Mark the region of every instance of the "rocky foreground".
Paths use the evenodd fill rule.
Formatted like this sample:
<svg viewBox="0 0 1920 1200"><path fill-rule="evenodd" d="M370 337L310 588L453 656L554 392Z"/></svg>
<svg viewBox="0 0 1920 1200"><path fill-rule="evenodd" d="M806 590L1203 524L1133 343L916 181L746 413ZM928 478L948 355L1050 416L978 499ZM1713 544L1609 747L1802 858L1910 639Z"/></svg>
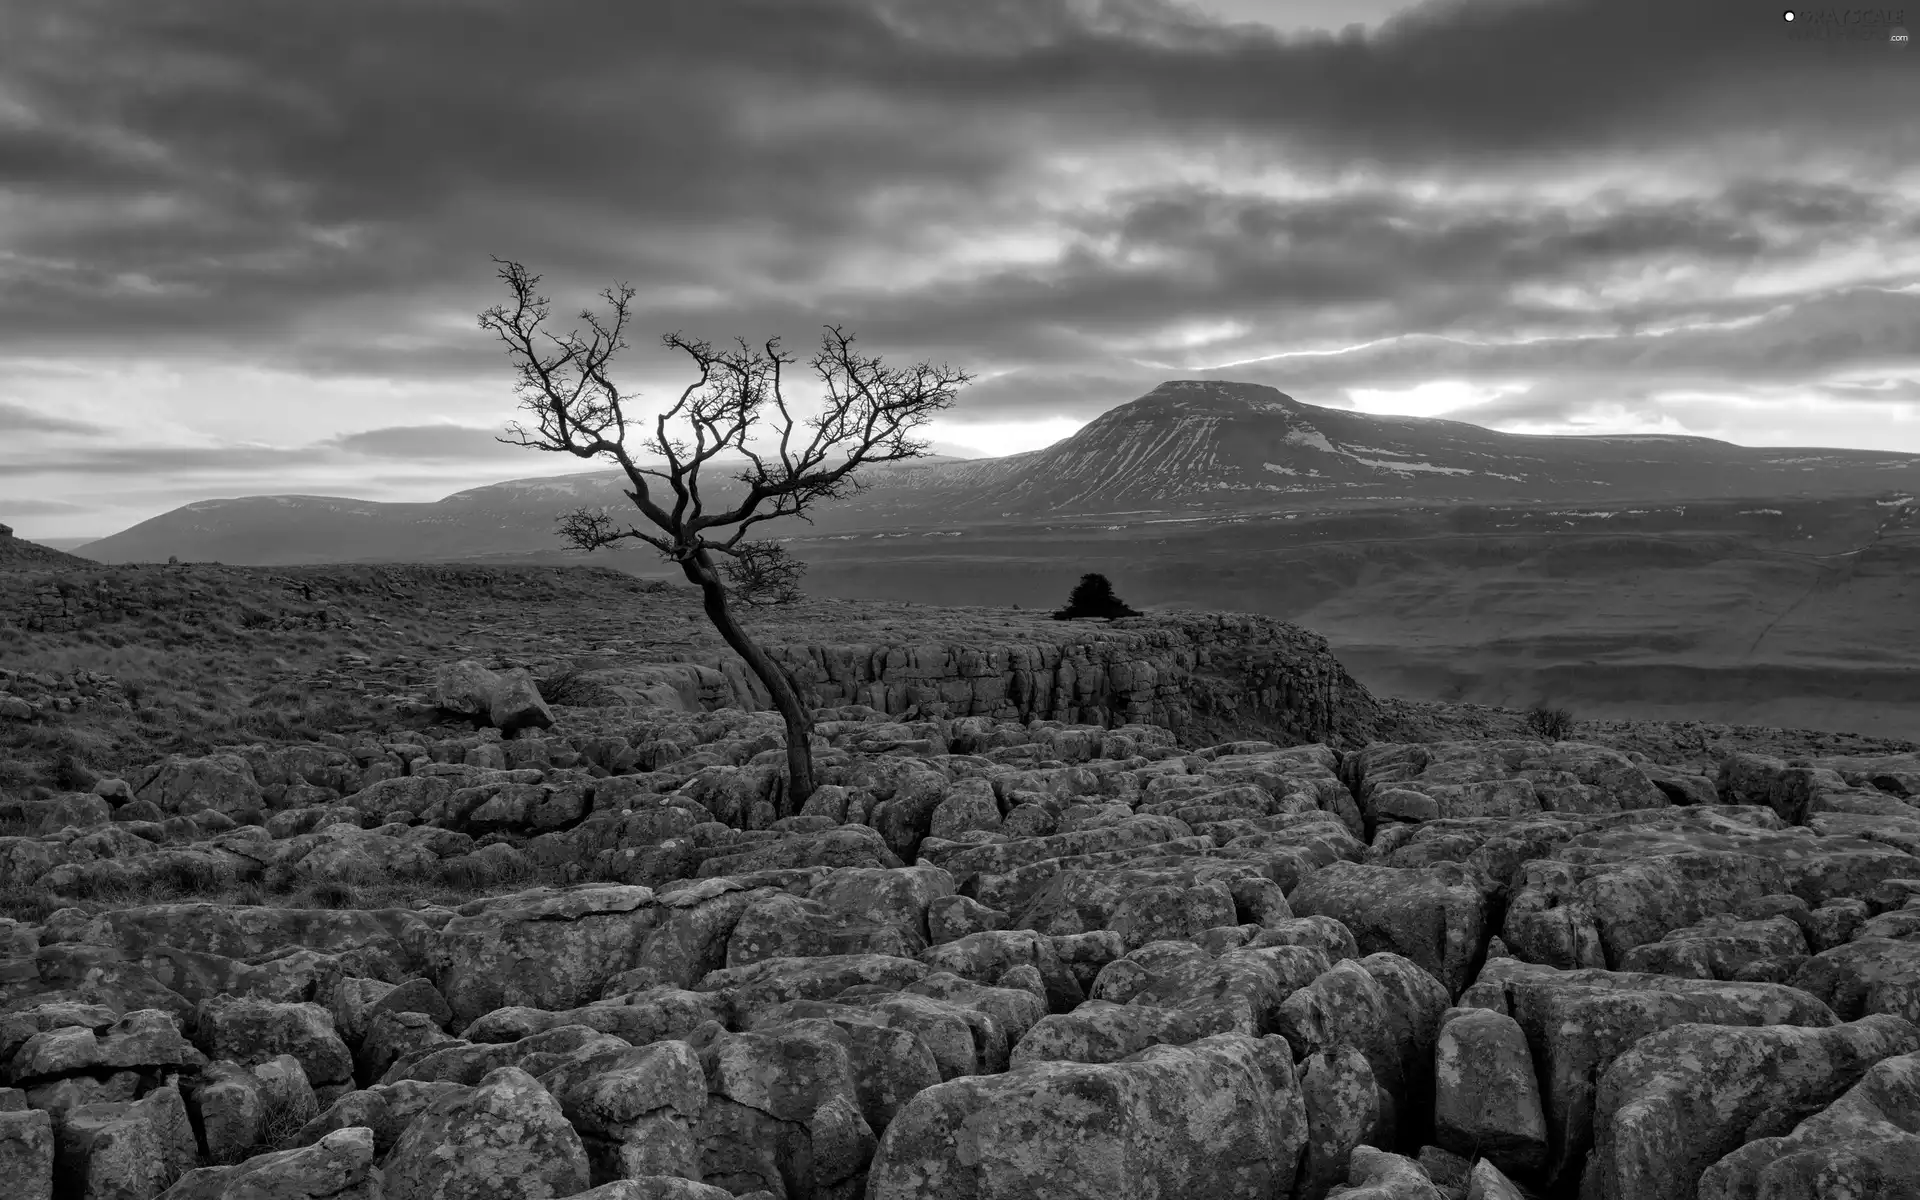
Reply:
<svg viewBox="0 0 1920 1200"><path fill-rule="evenodd" d="M891 1200L1579 1196L1592 1199L1913 1197L1920 1185L1920 754L1666 756L1516 738L1180 747L1169 728L982 716L904 720L859 704L819 712L816 790L799 815L777 820L785 748L773 713L690 709L670 680L601 680L611 704L550 708L529 683L467 666L445 673L438 700L489 726L170 758L92 789L7 806L0 889L41 899L0 924L0 1190L9 1198L417 1200L468 1197L690 1200L738 1195ZM545 878L558 882L450 906L352 907L355 890Z"/></svg>

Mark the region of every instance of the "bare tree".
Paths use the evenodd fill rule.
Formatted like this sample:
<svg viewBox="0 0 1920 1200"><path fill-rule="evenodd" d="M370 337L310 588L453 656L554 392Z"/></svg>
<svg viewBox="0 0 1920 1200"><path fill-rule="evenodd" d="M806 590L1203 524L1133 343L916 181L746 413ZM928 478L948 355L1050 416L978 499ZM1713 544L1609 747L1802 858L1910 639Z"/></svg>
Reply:
<svg viewBox="0 0 1920 1200"><path fill-rule="evenodd" d="M707 618L767 689L787 728L788 779L780 815L796 813L814 788L810 740L812 718L796 681L739 627L714 557L747 554L746 532L761 521L805 514L815 501L843 498L864 486L854 473L863 465L923 456L928 446L909 437L935 412L948 408L971 375L925 362L898 369L852 350L853 337L829 325L810 364L826 389L822 412L805 420L805 447L796 448L796 420L782 389L782 368L797 361L780 350L778 337L755 349L739 338L735 349L716 350L707 342L669 333L662 344L687 354L700 375L655 420L640 449L665 461L664 466L642 465L627 446L632 398L613 383L608 365L625 341L634 288L623 283L602 293L610 313L581 312L591 334L545 331L551 301L534 290L541 279L516 262L494 258L512 299L479 315L480 327L499 336L517 370L521 408L537 420L534 431L515 421L504 443L616 462L632 485L625 494L652 529L635 528L604 510L583 508L561 519L561 534L572 545L589 551L630 538L654 547L701 590ZM737 502L708 512L701 496L701 469L729 449L749 463L735 478L747 489ZM778 438L777 452L748 445L754 432ZM669 435L669 422L691 426L693 443Z"/></svg>
<svg viewBox="0 0 1920 1200"><path fill-rule="evenodd" d="M801 599L798 582L808 565L789 554L785 547L773 541L744 542L738 547L734 558L722 565L733 598L751 606L791 604Z"/></svg>

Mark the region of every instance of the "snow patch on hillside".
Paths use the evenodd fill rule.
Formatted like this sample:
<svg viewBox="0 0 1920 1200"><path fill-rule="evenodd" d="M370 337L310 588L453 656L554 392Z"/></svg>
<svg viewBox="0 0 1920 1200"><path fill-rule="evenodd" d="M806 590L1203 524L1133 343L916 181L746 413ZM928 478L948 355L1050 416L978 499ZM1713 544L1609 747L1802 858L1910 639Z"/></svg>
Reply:
<svg viewBox="0 0 1920 1200"><path fill-rule="evenodd" d="M1323 451L1329 453L1346 453L1330 443L1324 434L1310 427L1303 427L1291 430L1285 436L1285 440L1290 443Z"/></svg>
<svg viewBox="0 0 1920 1200"><path fill-rule="evenodd" d="M1354 459L1357 463L1378 469L1402 473L1431 473L1447 475L1467 475L1477 473L1469 469L1446 467L1420 462L1399 462L1384 460L1363 458L1355 455Z"/></svg>

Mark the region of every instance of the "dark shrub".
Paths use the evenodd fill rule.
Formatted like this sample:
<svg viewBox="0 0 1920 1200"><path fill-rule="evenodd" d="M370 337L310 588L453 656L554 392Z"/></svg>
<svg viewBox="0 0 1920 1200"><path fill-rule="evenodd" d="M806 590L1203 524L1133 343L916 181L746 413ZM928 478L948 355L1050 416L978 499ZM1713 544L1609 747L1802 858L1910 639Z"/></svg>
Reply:
<svg viewBox="0 0 1920 1200"><path fill-rule="evenodd" d="M540 696L549 704L568 706L589 704L599 697L602 689L585 678L589 669L576 665L561 669L543 678L536 679L535 684Z"/></svg>
<svg viewBox="0 0 1920 1200"><path fill-rule="evenodd" d="M1110 619L1142 615L1116 596L1111 583L1103 574L1089 573L1083 575L1071 593L1066 607L1052 613L1053 619L1064 620L1086 617Z"/></svg>
<svg viewBox="0 0 1920 1200"><path fill-rule="evenodd" d="M1565 708L1554 708L1541 704L1530 709L1526 717L1526 723L1529 730L1544 740L1551 742L1564 741L1572 731L1574 724L1573 714Z"/></svg>

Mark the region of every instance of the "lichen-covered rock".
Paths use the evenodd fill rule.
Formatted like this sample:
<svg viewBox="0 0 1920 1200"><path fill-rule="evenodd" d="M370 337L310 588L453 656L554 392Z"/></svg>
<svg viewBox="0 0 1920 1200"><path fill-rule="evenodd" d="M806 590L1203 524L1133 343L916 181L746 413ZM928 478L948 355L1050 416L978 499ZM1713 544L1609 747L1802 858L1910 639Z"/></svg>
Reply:
<svg viewBox="0 0 1920 1200"><path fill-rule="evenodd" d="M575 1007L597 998L609 977L635 964L642 945L661 917L650 889L636 886L603 885L564 890L544 888L470 903L440 931L437 950L442 965L434 980L450 1005L456 1028L492 1009L517 1004L554 1009Z"/></svg>
<svg viewBox="0 0 1920 1200"><path fill-rule="evenodd" d="M1296 915L1325 915L1349 927L1362 954L1390 950L1424 967L1446 986L1450 996L1456 996L1470 983L1474 961L1484 944L1489 907L1498 890L1495 882L1471 867L1449 862L1415 870L1338 861L1318 870L1287 898Z"/></svg>
<svg viewBox="0 0 1920 1200"><path fill-rule="evenodd" d="M1778 1026L1743 1028L1690 1024L1670 1028L1643 1038L1611 1065L1599 1085L1594 1119L1595 1141L1586 1188L1602 1200L1692 1200L1703 1171L1756 1134L1789 1129L1804 1115L1834 1102L1881 1059L1920 1050L1920 1029L1899 1018L1876 1014L1848 1024L1819 1029Z"/></svg>
<svg viewBox="0 0 1920 1200"><path fill-rule="evenodd" d="M1381 1117L1378 1085L1364 1055L1352 1046L1340 1045L1315 1052L1299 1065L1299 1084L1308 1124L1308 1141L1303 1173L1295 1194L1298 1200L1322 1200L1335 1185L1346 1179L1348 1162L1352 1152L1374 1133Z"/></svg>
<svg viewBox="0 0 1920 1200"><path fill-rule="evenodd" d="M931 946L958 940L971 934L1004 928L1009 918L1006 912L983 905L971 897L950 895L934 898L927 908L928 941Z"/></svg>
<svg viewBox="0 0 1920 1200"><path fill-rule="evenodd" d="M211 1063L199 1076L191 1093L192 1102L209 1156L216 1162L233 1162L258 1143L266 1112L265 1096L259 1079L239 1064L224 1060Z"/></svg>
<svg viewBox="0 0 1920 1200"><path fill-rule="evenodd" d="M373 1019L381 1012L417 1013L428 1017L433 1025L443 1027L452 1020L452 1009L429 980L417 976L399 985L376 979L345 975L335 970L317 983L314 999L325 1006L333 1017L336 1030L344 1040L353 1043L364 1037Z"/></svg>
<svg viewBox="0 0 1920 1200"><path fill-rule="evenodd" d="M311 1120L289 1139L290 1146L312 1145L336 1130L363 1126L372 1129L377 1157L384 1158L412 1120L434 1102L451 1095L463 1095L471 1091L470 1087L446 1081L425 1082L409 1080L375 1086L342 1094L318 1116Z"/></svg>
<svg viewBox="0 0 1920 1200"><path fill-rule="evenodd" d="M1525 959L1561 967L1618 966L1635 947L1660 940L1665 934L1744 907L1772 895L1791 894L1814 906L1836 897L1864 896L1886 879L1920 876L1920 860L1892 847L1856 837L1822 836L1805 829L1765 829L1722 810L1689 809L1656 821L1619 824L1576 836L1551 850L1552 858L1527 862L1516 880L1501 936Z"/></svg>
<svg viewBox="0 0 1920 1200"><path fill-rule="evenodd" d="M195 1014L194 1042L209 1058L227 1059L251 1068L286 1053L296 1060L315 1089L352 1083L353 1065L350 1051L334 1029L330 1012L314 1003L283 1004L223 996L203 1001Z"/></svg>
<svg viewBox="0 0 1920 1200"><path fill-rule="evenodd" d="M595 1182L652 1175L696 1177L700 1160L693 1128L707 1099L707 1082L698 1057L685 1042L674 1040L641 1047L607 1049L576 1055L538 1077L582 1139Z"/></svg>
<svg viewBox="0 0 1920 1200"><path fill-rule="evenodd" d="M0 1062L22 1086L0 1108L45 1110L64 1189L86 1171L141 1190L165 1095L183 1095L209 1148L228 1160L366 1129L394 1172L289 1185L355 1197L420 1175L428 1110L472 1109L485 1080L524 1071L552 1136L541 1162L585 1170L540 1188L685 1198L707 1190L838 1200L895 1192L980 1200L996 1195L1445 1196L1509 1200L1513 1184L1571 1196L1593 1148L1596 1081L1680 1024L1806 1038L1864 1014L1919 1015L1920 812L1912 763L1748 762L1729 777L1729 794L1766 804L1720 803L1705 743L1687 731L1651 759L1584 744L1470 739L1331 749L1223 714L1239 683L1194 710L1221 729L1205 749L1181 751L1168 730L1103 728L1107 666L1078 652L1027 658L1015 708L1052 689L1078 725L943 716L963 704L948 654L826 652L785 661L819 697L890 665L863 705L817 714L816 792L801 815L778 818L784 739L777 714L716 708L749 679L739 668L644 667L651 680L603 678L542 737L393 728L353 736L350 746L239 749L200 775L249 775L268 814L224 816L189 786L107 806L81 795L0 810L42 837L0 839L0 881L71 893L183 881L406 879L478 888L531 868L600 881L399 910L288 910L277 905L100 903L0 926ZM1747 1119L1749 1095L1679 1053L1675 1070L1727 1103L1728 1121L1689 1101L1673 1122L1755 1161L1739 1194L1899 1187L1906 1134L1850 1137L1839 1100L1818 1143L1766 1150L1814 1113L1783 1104ZM322 1082L312 1054L192 1018L235 1003L325 1011L359 1081ZM439 1117L444 1137L479 1139L426 1190L484 1190L462 1167L521 1143ZM1322 683L1258 665L1282 710L1305 711ZM188 1173L178 1200L252 1186L224 1167ZM690 685L667 710L650 690L674 673ZM495 719L485 686L465 705L477 725ZM1647 1131L1616 1120L1615 1159ZM1593 726L1646 749L1646 731ZM985 659L966 666L967 679L999 680Z"/></svg>
<svg viewBox="0 0 1920 1200"><path fill-rule="evenodd" d="M1159 845L1193 834L1185 823L1168 817L1140 815L1107 825L1044 837L1022 838L997 844L971 845L948 841L926 849L921 858L950 872L958 888L964 891L969 880L978 874L1004 875L1019 867L1096 853ZM1030 899L1030 894L1010 898L1013 908ZM1042 880L1035 879L1031 886L1036 891Z"/></svg>
<svg viewBox="0 0 1920 1200"><path fill-rule="evenodd" d="M161 1087L139 1101L81 1105L68 1111L56 1128L57 1155L54 1176L56 1189L87 1199L154 1195L170 1181L197 1165L198 1154L187 1111L177 1087Z"/></svg>
<svg viewBox="0 0 1920 1200"><path fill-rule="evenodd" d="M1002 974L997 985L983 985L947 972L933 972L918 980L901 985L899 992L927 997L978 1011L992 1017L1010 1045L1020 1041L1047 1012L1045 992L1037 978L1019 979L1021 973L1033 971L1030 967L1017 966Z"/></svg>
<svg viewBox="0 0 1920 1200"><path fill-rule="evenodd" d="M911 1096L943 1080L943 1063L925 1039L908 1022L897 1026L890 1023L896 1012L887 1009L829 1002L804 1000L783 1003L754 1015L744 1032L780 1026L801 1019L831 1020L844 1036L860 1110L876 1136L882 1133L900 1108ZM905 993L892 993L893 999L910 995Z"/></svg>
<svg viewBox="0 0 1920 1200"><path fill-rule="evenodd" d="M1522 1027L1509 1016L1484 1009L1453 1010L1441 1026L1436 1049L1435 1137L1439 1146L1464 1155L1483 1154L1507 1171L1530 1173L1545 1167L1548 1149L1546 1124L1533 1061Z"/></svg>
<svg viewBox="0 0 1920 1200"><path fill-rule="evenodd" d="M608 996L593 1004L556 1012L519 1006L497 1009L478 1018L461 1033L464 1040L477 1043L511 1042L565 1025L582 1025L637 1045L682 1036L710 1020L722 1020L729 1014L723 996L669 987L652 987Z"/></svg>
<svg viewBox="0 0 1920 1200"><path fill-rule="evenodd" d="M1753 1138L1706 1169L1699 1181L1698 1200L1786 1200L1803 1197L1813 1200L1840 1200L1844 1197L1883 1200L1920 1194L1920 1053L1889 1057L1872 1066L1857 1084L1823 1110L1803 1120L1787 1135Z"/></svg>
<svg viewBox="0 0 1920 1200"><path fill-rule="evenodd" d="M374 1140L370 1129L349 1127L331 1132L311 1145L260 1155L240 1165L202 1168L188 1173L161 1195L161 1200L384 1200L395 1193L381 1189L379 1174L374 1167Z"/></svg>
<svg viewBox="0 0 1920 1200"><path fill-rule="evenodd" d="M1414 1097L1423 1104L1431 1094L1433 1055L1440 1017L1449 1003L1444 987L1430 973L1399 956L1384 952L1338 963L1286 997L1276 1012L1275 1024L1300 1057L1345 1044L1364 1053L1377 1081L1393 1095Z"/></svg>
<svg viewBox="0 0 1920 1200"><path fill-rule="evenodd" d="M837 910L820 901L804 899L782 892L773 892L754 901L742 912L728 941L726 966L741 967L773 957L808 957L868 952L910 959L927 945L924 938L912 925L870 921L859 914Z"/></svg>
<svg viewBox="0 0 1920 1200"><path fill-rule="evenodd" d="M1862 937L1814 956L1800 965L1789 982L1828 1003L1843 1020L1884 1011L1913 1020L1920 1015L1915 1009L1920 1003L1920 938Z"/></svg>
<svg viewBox="0 0 1920 1200"><path fill-rule="evenodd" d="M957 1001L904 991L842 995L844 1003L859 1007L889 1027L912 1031L930 1050L942 1080L968 1074L993 1074L1008 1068L1010 1035L990 1011Z"/></svg>
<svg viewBox="0 0 1920 1200"><path fill-rule="evenodd" d="M1637 946L1622 959L1621 969L1708 979L1734 979L1756 964L1769 960L1806 959L1809 950L1800 924L1784 915L1743 921L1724 914L1695 926L1671 931L1659 941Z"/></svg>
<svg viewBox="0 0 1920 1200"><path fill-rule="evenodd" d="M489 1073L471 1092L443 1097L417 1116L397 1141L384 1166L385 1200L537 1200L574 1195L590 1186L588 1158L580 1136L567 1121L558 1103L531 1075L511 1065Z"/></svg>
<svg viewBox="0 0 1920 1200"><path fill-rule="evenodd" d="M0 1179L6 1179L21 1200L52 1200L55 1156L55 1140L50 1114L40 1109L0 1111Z"/></svg>
<svg viewBox="0 0 1920 1200"><path fill-rule="evenodd" d="M1728 1026L1795 1025L1818 1029L1839 1023L1831 1010L1809 994L1779 984L1706 981L1595 970L1561 971L1512 959L1492 960L1462 1002L1477 993L1497 995L1497 1003L1520 1024L1534 1053L1551 1150L1548 1173L1558 1179L1583 1158L1591 1143L1595 1086L1610 1065L1644 1037L1675 1025L1701 1023Z"/></svg>
<svg viewBox="0 0 1920 1200"><path fill-rule="evenodd" d="M872 1155L876 1139L860 1110L850 1056L841 1035L831 1021L803 1019L745 1034L717 1033L699 1052L709 1091L696 1128L702 1179L737 1193L759 1189L819 1196L853 1196Z"/></svg>
<svg viewBox="0 0 1920 1200"><path fill-rule="evenodd" d="M1037 1063L999 1075L962 1077L919 1092L899 1113L874 1156L867 1189L870 1200L971 1197L981 1200L1095 1200L1197 1195L1246 1196L1288 1195L1294 1186L1296 1163L1306 1139L1306 1123L1289 1051L1281 1039L1226 1034L1183 1047L1156 1047L1116 1064Z"/></svg>
<svg viewBox="0 0 1920 1200"><path fill-rule="evenodd" d="M1441 743L1425 744L1374 743L1349 756L1341 763L1341 774L1368 808L1379 793L1395 787L1409 787L1438 801L1441 817L1488 815L1519 816L1528 812L1605 813L1664 807L1668 799L1639 766L1618 751L1577 742L1544 743L1518 739ZM1486 786L1505 781L1525 782L1533 794L1531 805L1518 789Z"/></svg>
<svg viewBox="0 0 1920 1200"><path fill-rule="evenodd" d="M1235 1023L1229 1010L1217 1007L1197 1011L1121 1004L1095 999L1086 1001L1070 1013L1044 1016L1018 1043L1010 1057L1011 1067L1046 1061L1093 1063L1118 1062L1153 1045L1183 1045L1218 1033L1233 1032Z"/></svg>
<svg viewBox="0 0 1920 1200"><path fill-rule="evenodd" d="M424 972L437 945L436 928L425 914L403 909L368 910L283 908L276 906L243 906L193 902L149 905L111 911L102 915L117 942L129 955L142 956L161 946L248 962L260 962L293 946L329 955L361 953L389 957L403 972Z"/></svg>
<svg viewBox="0 0 1920 1200"><path fill-rule="evenodd" d="M994 831L1001 827L1003 814L996 800L991 783L984 779L968 779L955 784L936 805L930 817L928 836L950 840L962 833L972 830Z"/></svg>
<svg viewBox="0 0 1920 1200"><path fill-rule="evenodd" d="M829 910L877 925L892 925L912 930L924 940L930 940L929 909L936 901L954 896L954 881L949 873L925 863L902 868L869 868L851 867L833 871L809 890L806 898L824 904Z"/></svg>
<svg viewBox="0 0 1920 1200"><path fill-rule="evenodd" d="M1418 1163L1403 1156L1368 1146L1360 1146L1354 1150L1348 1164L1347 1185L1335 1188L1328 1194L1331 1200L1442 1200L1442 1194Z"/></svg>
<svg viewBox="0 0 1920 1200"><path fill-rule="evenodd" d="M711 971L696 984L696 991L723 993L734 1011L742 1016L776 1004L797 999L828 1000L857 985L876 985L885 990L894 990L930 974L932 969L918 960L872 954L851 954L806 958L768 958L750 965Z"/></svg>
<svg viewBox="0 0 1920 1200"><path fill-rule="evenodd" d="M6 1067L6 1078L16 1085L29 1086L48 1078L93 1071L142 1070L158 1073L169 1069L195 1071L208 1061L181 1033L173 1017L159 1010L141 1009L126 1014L97 1031L86 1025L70 1025L32 1034L16 1049Z"/></svg>
<svg viewBox="0 0 1920 1200"><path fill-rule="evenodd" d="M1068 1012L1084 998L1084 992L1077 979L1060 960L1052 938L1031 930L982 931L954 941L931 947L921 953L918 959L932 970L949 972L977 982L992 983L1016 966L1030 966L1039 972L1046 990L1050 1011Z"/></svg>
<svg viewBox="0 0 1920 1200"><path fill-rule="evenodd" d="M530 673L523 669L516 669L499 675L487 695L486 715L493 726L507 735L529 728L548 728L554 724L554 714L541 695Z"/></svg>
<svg viewBox="0 0 1920 1200"><path fill-rule="evenodd" d="M577 1194L567 1200L733 1200L734 1194L726 1190L689 1179L669 1176L643 1176L612 1181Z"/></svg>
<svg viewBox="0 0 1920 1200"><path fill-rule="evenodd" d="M1013 925L1057 936L1099 930L1116 931L1128 949L1165 939L1188 938L1214 926L1285 921L1293 916L1283 890L1255 864L1195 858L1148 866L1144 864L1121 868L1071 868L1060 871L1023 907Z"/></svg>
<svg viewBox="0 0 1920 1200"><path fill-rule="evenodd" d="M557 1026L508 1044L474 1044L459 1040L430 1049L416 1059L400 1059L383 1076L382 1083L393 1083L408 1079L423 1081L447 1081L473 1087L488 1074L504 1066L517 1066L533 1075L579 1054L622 1049L627 1045L624 1040L581 1025Z"/></svg>
<svg viewBox="0 0 1920 1200"><path fill-rule="evenodd" d="M1490 1160L1480 1159L1473 1166L1468 1179L1465 1200L1526 1200L1525 1194Z"/></svg>
<svg viewBox="0 0 1920 1200"><path fill-rule="evenodd" d="M152 767L134 773L128 778L138 799L150 801L169 814L188 814L210 808L231 818L261 810L266 802L263 791L246 759L236 754L216 754L195 758L173 756Z"/></svg>

